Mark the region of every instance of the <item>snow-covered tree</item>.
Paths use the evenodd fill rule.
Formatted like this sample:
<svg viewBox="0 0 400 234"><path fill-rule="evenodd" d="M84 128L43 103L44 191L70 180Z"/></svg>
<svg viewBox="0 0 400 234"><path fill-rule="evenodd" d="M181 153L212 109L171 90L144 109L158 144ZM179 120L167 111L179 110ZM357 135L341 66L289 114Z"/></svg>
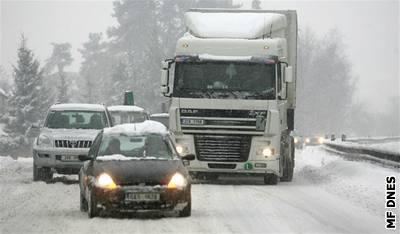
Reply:
<svg viewBox="0 0 400 234"><path fill-rule="evenodd" d="M50 74L56 67L58 78L59 78L58 87L57 101L65 103L69 101L68 92L68 82L66 81L67 77L66 73L64 71L64 67L69 66L73 60L71 56L71 45L68 43L52 43L53 49L51 57L47 59L46 69Z"/></svg>
<svg viewBox="0 0 400 234"><path fill-rule="evenodd" d="M10 109L9 116L7 116L7 125L5 130L10 136L6 139L2 139L0 146L1 150L7 151L26 146L28 142L25 137L26 132L32 124L38 124L43 118L49 106L47 95L47 91L44 87L42 82L43 76L43 69L40 69L40 65L38 60L34 58L34 55L30 49L26 45L27 39L22 35L20 46L18 49L17 64L13 68L13 75L15 88L10 99Z"/></svg>

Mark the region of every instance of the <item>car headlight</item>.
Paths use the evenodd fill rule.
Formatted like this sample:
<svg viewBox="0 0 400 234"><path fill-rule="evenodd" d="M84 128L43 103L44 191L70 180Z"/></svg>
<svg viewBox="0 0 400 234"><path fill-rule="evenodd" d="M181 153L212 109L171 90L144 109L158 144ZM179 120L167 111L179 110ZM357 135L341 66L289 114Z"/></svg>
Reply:
<svg viewBox="0 0 400 234"><path fill-rule="evenodd" d="M294 138L294 143L297 144L299 140L297 139L299 138Z"/></svg>
<svg viewBox="0 0 400 234"><path fill-rule="evenodd" d="M187 183L187 181L184 176L179 173L175 173L172 177L170 181L167 186L168 189L182 189L186 187Z"/></svg>
<svg viewBox="0 0 400 234"><path fill-rule="evenodd" d="M113 189L117 188L117 186L111 177L111 176L106 173L102 173L101 175L96 178L95 186L106 189Z"/></svg>
<svg viewBox="0 0 400 234"><path fill-rule="evenodd" d="M305 141L306 143L310 143L310 139L308 138L306 138Z"/></svg>
<svg viewBox="0 0 400 234"><path fill-rule="evenodd" d="M52 146L50 138L45 135L42 134L38 136L37 140L37 144L38 146L47 147L52 147Z"/></svg>

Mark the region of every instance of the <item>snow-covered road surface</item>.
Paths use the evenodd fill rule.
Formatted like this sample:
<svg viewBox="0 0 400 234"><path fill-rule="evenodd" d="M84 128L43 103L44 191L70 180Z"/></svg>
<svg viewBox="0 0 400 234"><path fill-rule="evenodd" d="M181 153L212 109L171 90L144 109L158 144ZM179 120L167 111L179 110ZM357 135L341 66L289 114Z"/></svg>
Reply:
<svg viewBox="0 0 400 234"><path fill-rule="evenodd" d="M349 161L326 152L321 147L307 147L301 151L297 151L295 176L292 183L280 183L276 186L264 186L261 179L255 182L232 180L219 181L213 184L195 184L192 188L193 209L191 217L183 218L169 216L161 218L146 218L132 217L128 218L104 217L89 219L86 213L79 212L79 186L73 181L65 182L63 177L57 178L55 183L32 182L32 158L13 159L9 157L0 157L0 233L145 233L397 233L385 230L384 212L385 192L385 176L394 175L400 180L399 172L395 169L387 168L364 162Z"/></svg>

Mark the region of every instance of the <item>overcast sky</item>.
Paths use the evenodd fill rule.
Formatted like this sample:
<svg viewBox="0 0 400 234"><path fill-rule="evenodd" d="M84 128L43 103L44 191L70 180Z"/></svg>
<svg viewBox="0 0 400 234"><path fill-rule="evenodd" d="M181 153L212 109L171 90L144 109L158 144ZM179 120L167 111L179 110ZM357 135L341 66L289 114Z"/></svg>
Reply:
<svg viewBox="0 0 400 234"><path fill-rule="evenodd" d="M330 30L336 28L344 35L345 51L353 66L353 74L359 78L357 85L356 99L370 106L370 111L385 111L387 107L386 103L393 97L400 98L399 69L399 1L394 0L366 1L297 1L263 1L262 7L266 9L297 9L300 28L309 27L322 36ZM17 49L21 33L25 34L28 39L28 46L33 49L37 57L43 62L51 53L51 42L70 42L73 48L72 54L75 60L69 70L78 72L81 59L78 50L87 39L90 32L106 32L107 28L116 23L112 16L112 1L75 1L64 1L60 0L46 1L39 1L1 0L1 32L0 63L9 73L11 69L11 64L15 64ZM244 1L237 0L234 2L244 2L244 7L249 7L252 0Z"/></svg>

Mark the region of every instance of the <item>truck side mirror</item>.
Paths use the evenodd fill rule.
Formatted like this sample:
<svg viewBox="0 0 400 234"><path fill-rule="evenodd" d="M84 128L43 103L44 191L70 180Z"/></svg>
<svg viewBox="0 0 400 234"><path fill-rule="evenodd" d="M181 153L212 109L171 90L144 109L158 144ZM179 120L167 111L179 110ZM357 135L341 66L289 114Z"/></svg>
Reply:
<svg viewBox="0 0 400 234"><path fill-rule="evenodd" d="M165 69L162 69L161 72L161 86L168 86L169 70Z"/></svg>
<svg viewBox="0 0 400 234"><path fill-rule="evenodd" d="M162 86L160 90L163 95L167 95L169 92L169 87L167 86Z"/></svg>
<svg viewBox="0 0 400 234"><path fill-rule="evenodd" d="M292 83L293 81L293 70L292 66L289 66L285 67L285 82L288 83Z"/></svg>
<svg viewBox="0 0 400 234"><path fill-rule="evenodd" d="M169 70L170 66L170 64L171 64L169 60L164 60L166 61L162 61L161 64L163 70Z"/></svg>

